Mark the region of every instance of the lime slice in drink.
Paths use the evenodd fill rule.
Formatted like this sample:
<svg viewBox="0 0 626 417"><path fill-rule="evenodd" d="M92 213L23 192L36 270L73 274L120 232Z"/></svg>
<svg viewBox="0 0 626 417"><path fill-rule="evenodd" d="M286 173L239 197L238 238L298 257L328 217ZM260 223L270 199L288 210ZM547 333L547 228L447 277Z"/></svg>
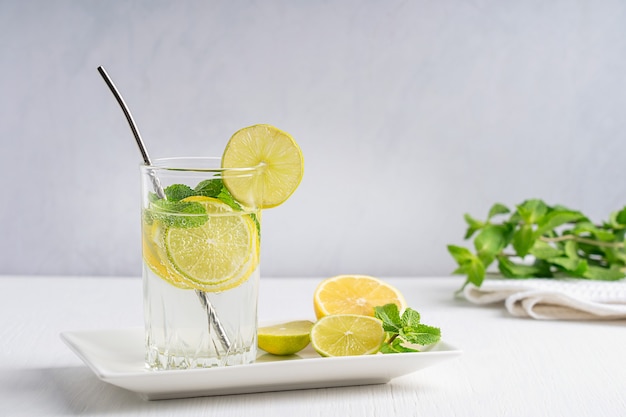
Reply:
<svg viewBox="0 0 626 417"><path fill-rule="evenodd" d="M164 240L168 258L179 274L185 278L193 288L208 292L224 291L244 283L256 268L259 260L259 242L256 226L250 214L243 211L236 211L226 204L217 199L203 196L192 196L181 201L193 201L203 204L208 215L207 221L199 227L186 228L168 227Z"/></svg>
<svg viewBox="0 0 626 417"><path fill-rule="evenodd" d="M223 178L224 184L236 200L249 207L271 208L279 205L288 199L302 181L304 163L301 150L292 137L287 133L272 126L261 124L241 129L231 137L225 149L222 159L222 167L233 168L258 167L260 174L246 178L226 171Z"/></svg>
<svg viewBox="0 0 626 417"><path fill-rule="evenodd" d="M352 314L327 315L316 322L311 331L311 343L315 350L322 356L347 356L371 354L378 352L385 338L385 332L382 326L382 322L377 318Z"/></svg>
<svg viewBox="0 0 626 417"><path fill-rule="evenodd" d="M260 327L257 332L258 336L258 347L267 352L276 355L289 355L297 353L306 347L310 342L310 331L313 325L311 321L304 320L302 321L293 321L272 326Z"/></svg>

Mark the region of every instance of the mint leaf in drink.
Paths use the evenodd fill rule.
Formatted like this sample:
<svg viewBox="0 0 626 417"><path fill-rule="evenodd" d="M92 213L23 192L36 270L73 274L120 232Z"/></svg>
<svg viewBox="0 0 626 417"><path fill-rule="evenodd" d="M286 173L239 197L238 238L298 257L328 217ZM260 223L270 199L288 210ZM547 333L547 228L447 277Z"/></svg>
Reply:
<svg viewBox="0 0 626 417"><path fill-rule="evenodd" d="M227 190L225 186L216 197L217 198L234 209L238 211L242 209L241 205L235 200L228 190Z"/></svg>
<svg viewBox="0 0 626 417"><path fill-rule="evenodd" d="M217 198L221 191L225 188L221 179L218 178L202 180L194 189L194 195L210 197Z"/></svg>
<svg viewBox="0 0 626 417"><path fill-rule="evenodd" d="M176 202L188 197L194 195L194 190L188 186L183 184L174 184L165 188L164 191L167 200L171 202Z"/></svg>
<svg viewBox="0 0 626 417"><path fill-rule="evenodd" d="M375 307L375 316L383 322L383 328L387 334L386 339L380 351L383 353L392 353L419 352L422 346L429 345L436 343L440 340L441 332L439 328L420 323L420 313L408 307L401 316L397 304L390 303L383 306Z"/></svg>
<svg viewBox="0 0 626 417"><path fill-rule="evenodd" d="M194 195L199 195L209 197L216 198L238 211L242 210L241 205L236 201L228 190L224 185L222 179L217 178L202 181L194 188Z"/></svg>

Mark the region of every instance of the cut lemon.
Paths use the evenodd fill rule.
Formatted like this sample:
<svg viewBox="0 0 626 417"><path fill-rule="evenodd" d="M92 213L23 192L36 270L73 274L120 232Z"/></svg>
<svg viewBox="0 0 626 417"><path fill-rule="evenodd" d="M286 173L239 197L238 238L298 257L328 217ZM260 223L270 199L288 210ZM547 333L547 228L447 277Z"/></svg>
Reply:
<svg viewBox="0 0 626 417"><path fill-rule="evenodd" d="M144 221L142 228L142 249L143 259L145 263L154 274L171 284L182 289L188 289L193 288L188 284L187 280L178 273L168 259L164 246L164 236L165 226L155 220L150 224Z"/></svg>
<svg viewBox="0 0 626 417"><path fill-rule="evenodd" d="M288 199L300 183L303 175L303 157L300 148L289 134L272 126L260 124L241 129L231 137L225 149L222 159L222 168L242 168L257 167L260 171L260 175L243 176L238 173L225 171L223 175L223 182L235 199L248 207L271 208L279 205Z"/></svg>
<svg viewBox="0 0 626 417"><path fill-rule="evenodd" d="M314 349L321 355L326 357L331 356L348 356L373 354L378 352L385 338L385 332L379 319L372 317L353 314L339 314L324 317L316 322L311 331L311 342Z"/></svg>
<svg viewBox="0 0 626 417"><path fill-rule="evenodd" d="M195 196L180 200L198 202L204 206L208 215L207 221L199 227L186 228L168 227L164 240L168 258L177 271L196 289L208 292L215 292L227 290L245 282L257 267L259 258L259 242L256 225L250 214L243 211L236 211L226 204L217 199L203 196Z"/></svg>
<svg viewBox="0 0 626 417"><path fill-rule="evenodd" d="M313 325L311 321L304 320L302 321L294 321L271 326L261 327L257 331L258 339L258 347L267 352L276 355L289 355L297 353L306 347L310 342L310 332Z"/></svg>
<svg viewBox="0 0 626 417"><path fill-rule="evenodd" d="M322 281L315 290L314 297L314 311L318 319L331 314L357 314L367 316L374 316L374 307L381 306L391 303L396 304L401 311L406 307L406 303L401 293L394 287L374 277L363 275L339 275Z"/></svg>

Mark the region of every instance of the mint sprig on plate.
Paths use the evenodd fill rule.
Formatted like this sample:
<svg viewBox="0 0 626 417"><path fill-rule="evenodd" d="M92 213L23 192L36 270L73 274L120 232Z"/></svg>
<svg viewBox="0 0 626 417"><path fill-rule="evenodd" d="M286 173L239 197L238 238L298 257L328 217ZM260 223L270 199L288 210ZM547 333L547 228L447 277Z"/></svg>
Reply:
<svg viewBox="0 0 626 417"><path fill-rule="evenodd" d="M439 341L441 336L441 332L439 328L427 325L420 322L420 313L410 308L406 308L401 316L397 304L390 303L383 306L375 307L375 317L381 320L383 324L383 328L388 335L379 352L387 353L420 352L419 347L433 344Z"/></svg>
<svg viewBox="0 0 626 417"><path fill-rule="evenodd" d="M569 277L594 280L617 280L626 277L626 254L624 242L626 231L626 207L610 214L609 219L599 224L595 224L581 212L560 205L550 206L540 199L528 199L511 210L503 204L497 203L492 206L485 220L478 220L468 214L463 215L468 226L465 236L466 240L473 238L474 250L454 245L448 245L448 250L459 266L453 273L467 276L463 288L469 283L480 286L484 280L489 266L495 262L501 275L506 278L559 277Z"/></svg>

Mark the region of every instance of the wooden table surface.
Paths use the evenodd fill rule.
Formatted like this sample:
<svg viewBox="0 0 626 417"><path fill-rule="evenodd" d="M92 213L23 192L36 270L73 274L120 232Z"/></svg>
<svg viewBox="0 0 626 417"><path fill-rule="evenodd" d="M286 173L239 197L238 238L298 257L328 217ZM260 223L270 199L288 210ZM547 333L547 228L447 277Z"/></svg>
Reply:
<svg viewBox="0 0 626 417"><path fill-rule="evenodd" d="M101 381L59 338L60 332L69 331L130 328L143 326L141 279L136 277L103 278L87 277L20 277L0 276L0 416L71 416L75 415L118 416L236 416L274 417L284 415L311 416L569 416L626 416L626 321L592 322L539 321L512 317L500 306L477 306L453 297L454 292L462 283L462 277L410 277L385 279L403 291L409 305L421 312L423 322L441 327L445 341L463 350L463 355L406 376L394 379L389 384L221 396L147 402L134 393ZM259 305L259 319L269 321L313 317L312 293L321 278L262 278Z"/></svg>

